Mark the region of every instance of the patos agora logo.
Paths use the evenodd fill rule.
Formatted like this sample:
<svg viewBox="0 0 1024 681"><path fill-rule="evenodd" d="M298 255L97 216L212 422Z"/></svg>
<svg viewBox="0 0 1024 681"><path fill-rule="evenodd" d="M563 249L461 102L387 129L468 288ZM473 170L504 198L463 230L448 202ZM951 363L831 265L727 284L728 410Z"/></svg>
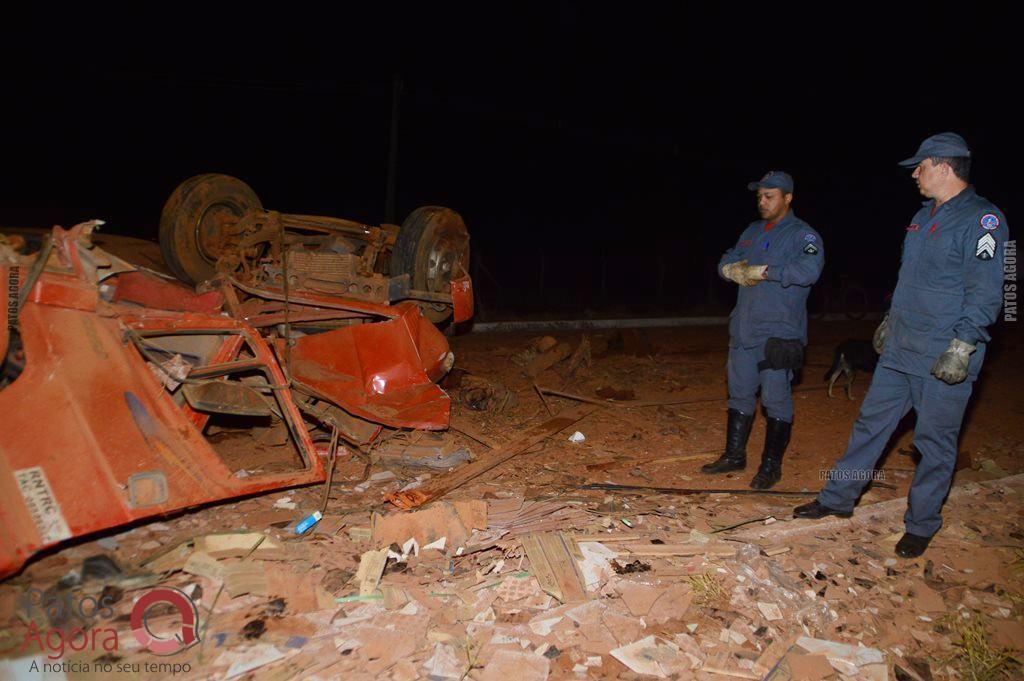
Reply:
<svg viewBox="0 0 1024 681"><path fill-rule="evenodd" d="M23 640L21 651L35 648L54 660L61 658L67 651L80 652L85 650L112 652L120 649L119 633L116 628L100 626L96 620L113 618L113 600L110 596L74 598L69 594L54 596L37 589L29 589L21 598L30 624ZM132 635L141 646L153 654L161 656L175 655L199 642L199 619L197 606L183 591L172 587L159 587L146 592L133 606L129 620ZM177 629L162 635L155 632L149 619L158 605L169 606L180 619ZM50 621L66 621L68 614L90 624L66 630L55 626L46 629L40 628L33 616L35 609L41 609ZM167 615L165 607L158 610L161 616Z"/></svg>

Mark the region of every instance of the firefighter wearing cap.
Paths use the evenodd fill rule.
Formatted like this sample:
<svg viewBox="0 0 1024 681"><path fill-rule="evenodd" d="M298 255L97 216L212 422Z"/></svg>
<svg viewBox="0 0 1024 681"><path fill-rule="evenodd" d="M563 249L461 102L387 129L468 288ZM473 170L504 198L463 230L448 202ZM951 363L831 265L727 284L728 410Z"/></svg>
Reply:
<svg viewBox="0 0 1024 681"><path fill-rule="evenodd" d="M906 228L898 280L890 311L875 333L875 347L882 355L844 454L829 474L828 482L814 502L795 508L795 517L849 516L898 422L913 407L917 415L913 444L921 455L909 493L904 535L896 546L896 553L905 559L920 556L942 524L941 507L951 485L962 418L985 355L989 327L995 320L1002 302L1002 254L1008 233L1003 213L969 186L970 152L962 137L953 133L944 133L925 139L914 156L900 163L914 168L912 176L926 201Z"/></svg>
<svg viewBox="0 0 1024 681"><path fill-rule="evenodd" d="M759 181L750 183L747 189L757 192L757 204L761 219L750 224L740 236L736 244L723 255L718 265L720 276L739 285L736 305L730 317L730 341L727 368L729 398L725 452L714 462L701 468L705 474L716 474L745 469L746 447L755 414L758 387L767 419L766 437L760 467L749 485L755 489L768 489L780 480L783 456L790 440L793 418L793 406L790 389L794 370L800 367L807 338L806 301L811 287L818 279L824 263L824 246L820 235L792 212L793 180L785 172L771 171Z"/></svg>

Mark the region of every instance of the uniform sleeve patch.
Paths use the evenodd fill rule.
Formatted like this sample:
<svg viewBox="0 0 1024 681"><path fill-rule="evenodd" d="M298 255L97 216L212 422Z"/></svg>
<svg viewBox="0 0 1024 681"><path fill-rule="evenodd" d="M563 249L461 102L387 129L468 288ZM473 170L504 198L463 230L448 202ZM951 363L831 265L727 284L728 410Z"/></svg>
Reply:
<svg viewBox="0 0 1024 681"><path fill-rule="evenodd" d="M816 255L820 250L812 243L807 243L803 249L803 253L810 255Z"/></svg>
<svg viewBox="0 0 1024 681"><path fill-rule="evenodd" d="M983 229L991 231L997 229L1000 225L1000 221L997 215L989 213L982 216L980 220L980 225Z"/></svg>
<svg viewBox="0 0 1024 681"><path fill-rule="evenodd" d="M985 233L978 239L976 247L976 256L978 259L986 261L994 258L996 249L996 242L990 233Z"/></svg>
<svg viewBox="0 0 1024 681"><path fill-rule="evenodd" d="M814 234L808 233L804 235L804 239L809 242L813 242L817 240L817 238Z"/></svg>

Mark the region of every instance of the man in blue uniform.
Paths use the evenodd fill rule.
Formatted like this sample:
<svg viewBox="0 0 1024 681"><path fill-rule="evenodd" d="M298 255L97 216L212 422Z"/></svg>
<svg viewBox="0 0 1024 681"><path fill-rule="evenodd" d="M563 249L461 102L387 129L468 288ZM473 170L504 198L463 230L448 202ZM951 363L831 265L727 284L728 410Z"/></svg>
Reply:
<svg viewBox="0 0 1024 681"><path fill-rule="evenodd" d="M954 133L942 133L924 140L915 155L900 164L914 169L912 176L926 201L906 229L898 281L890 311L876 332L875 347L882 355L842 459L837 462L816 501L794 509L796 518L818 518L830 515L849 517L887 442L902 417L913 407L918 414L913 443L921 455L908 497L904 535L896 546L896 553L905 559L920 556L942 524L940 510L951 484L962 417L983 362L991 326L1001 305L1003 249L1009 230L1002 212L969 186L970 152L964 140Z"/></svg>
<svg viewBox="0 0 1024 681"><path fill-rule="evenodd" d="M817 281L824 263L824 247L820 235L792 212L793 180L786 172L770 171L758 181L748 184L748 189L757 192L757 206L762 219L751 223L740 236L737 244L723 255L717 267L721 277L739 284L737 303L730 317L730 342L727 369L729 398L726 445L725 452L714 462L701 468L705 474L716 474L745 469L746 447L755 413L758 387L767 419L766 437L760 467L749 485L755 489L768 489L780 481L782 460L790 439L793 417L793 406L790 389L793 371L802 365L803 347L807 341L806 300L812 285Z"/></svg>

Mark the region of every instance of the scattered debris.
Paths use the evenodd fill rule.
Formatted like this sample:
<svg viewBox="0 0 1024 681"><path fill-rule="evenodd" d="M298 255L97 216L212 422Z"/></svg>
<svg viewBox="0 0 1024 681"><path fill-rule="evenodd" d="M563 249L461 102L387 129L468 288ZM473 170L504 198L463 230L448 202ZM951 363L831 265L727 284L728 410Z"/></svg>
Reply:
<svg viewBox="0 0 1024 681"><path fill-rule="evenodd" d="M372 550L362 554L358 569L354 578L359 581L359 596L367 596L373 594L379 583L387 561L388 549Z"/></svg>
<svg viewBox="0 0 1024 681"><path fill-rule="evenodd" d="M601 387L595 391L597 396L605 400L618 401L635 401L636 397L635 392L630 389L618 389L611 387Z"/></svg>
<svg viewBox="0 0 1024 681"><path fill-rule="evenodd" d="M374 513L372 517L372 532L373 542L379 546L386 546L395 543L400 545L412 537L422 546L429 545L443 538L447 538L448 545L456 547L464 546L473 529L485 529L487 525L487 503L482 501L463 501L449 502L445 501L433 504L412 512L397 512L386 514Z"/></svg>
<svg viewBox="0 0 1024 681"><path fill-rule="evenodd" d="M502 537L511 538L534 532L550 531L568 528L589 521L590 515L576 504L558 501L526 501L521 497L511 497L506 499L488 501L487 528L501 533ZM577 537L578 542L584 540Z"/></svg>
<svg viewBox="0 0 1024 681"><path fill-rule="evenodd" d="M563 411L546 421L529 429L517 439L482 456L477 460L447 475L436 478L422 488L388 495L387 500L401 508L414 508L445 494L512 458L548 437L568 427L591 413L594 409L585 407L579 407Z"/></svg>
<svg viewBox="0 0 1024 681"><path fill-rule="evenodd" d="M621 565L617 562L613 563L612 566L616 574L630 574L650 571L651 567L649 563L645 563L637 559L631 562Z"/></svg>
<svg viewBox="0 0 1024 681"><path fill-rule="evenodd" d="M525 681L544 681L548 678L550 661L546 657L529 652L501 649L496 651L480 676L481 681L508 681L514 679Z"/></svg>
<svg viewBox="0 0 1024 681"><path fill-rule="evenodd" d="M461 402L474 411L485 411L495 413L502 413L515 407L518 403L518 398L515 392L500 384L485 380L468 374L463 380L460 395Z"/></svg>
<svg viewBox="0 0 1024 681"><path fill-rule="evenodd" d="M295 534L299 535L303 534L316 525L323 517L321 511L315 511L297 522L293 531Z"/></svg>
<svg viewBox="0 0 1024 681"><path fill-rule="evenodd" d="M556 364L570 357L573 351L569 343L559 343L554 347L547 350L533 358L525 368L526 375L531 378L535 378L546 370L552 367Z"/></svg>
<svg viewBox="0 0 1024 681"><path fill-rule="evenodd" d="M265 560L284 559L289 557L283 544L268 535L257 533L228 533L204 535L194 539L194 550L216 558L240 557L254 554L256 558Z"/></svg>
<svg viewBox="0 0 1024 681"><path fill-rule="evenodd" d="M881 651L876 649L805 637L801 637L796 642L796 646L809 653L823 655L837 672L849 676L859 675L865 678L879 678L883 679L887 677L887 668L884 657Z"/></svg>
<svg viewBox="0 0 1024 681"><path fill-rule="evenodd" d="M725 424L703 414L680 430L677 409L569 411L573 419L548 418L543 404L530 396L508 412L476 412L457 401L451 427L480 445L482 466L470 461L450 473L412 479L400 457L419 449L434 457L467 441L451 433L387 433L387 442L360 450L360 458L339 456L330 503L318 522L299 536L297 518L321 506L323 485L288 488L287 497L301 512L273 507L279 491L179 514L45 555L0 589L0 614L11 630L0 641L20 645L29 621L12 613L27 585L45 585L46 594L111 596L115 622L125 623L141 590L160 584L183 590L200 608L203 674L218 678L386 678L393 679L570 678L828 679L886 679L923 680L1019 676L1024 626L1024 521L1016 507L1024 497L1024 477L990 480L986 471L964 471L974 482L954 486L944 513L944 528L921 560L899 560L893 552L907 500L863 502L852 519L792 520L790 511L801 497L763 495L746 489L748 474L712 481L718 489L697 489L696 471ZM684 395L686 387L661 369L681 358L677 349L664 348L658 360L599 357L570 385L587 396L599 385L638 386ZM403 487L428 498L410 511L388 510L379 497ZM810 456L796 445L786 488L802 488ZM512 367L503 377L523 396L534 387ZM267 475L258 465L241 460L228 469ZM123 662L142 661L149 653L125 647ZM581 418L584 446L566 441ZM635 468L648 476L647 486L628 486ZM545 400L556 411L566 403L553 394ZM488 356L503 360L508 348L495 347ZM356 487L371 494L349 500ZM607 369L616 360L630 373ZM565 378L567 361L552 367ZM993 449L1008 470L1006 451Z"/></svg>
<svg viewBox="0 0 1024 681"><path fill-rule="evenodd" d="M694 665L688 657L682 653L677 645L670 641L651 635L633 643L611 650L610 654L635 673L655 676L659 678L667 678L684 670L692 669Z"/></svg>
<svg viewBox="0 0 1024 681"><path fill-rule="evenodd" d="M821 654L808 655L791 653L785 658L790 670L793 681L820 681L829 677L834 676L835 672L825 655Z"/></svg>
<svg viewBox="0 0 1024 681"><path fill-rule="evenodd" d="M590 339L584 334L579 344L569 358L565 373L566 379L574 379L580 370L590 367L592 362Z"/></svg>
<svg viewBox="0 0 1024 681"><path fill-rule="evenodd" d="M571 537L562 533L547 532L527 535L522 540L524 549L531 562L532 570L539 582L542 589L564 603L585 600L585 584L576 559L582 559L582 555L578 546Z"/></svg>
<svg viewBox="0 0 1024 681"><path fill-rule="evenodd" d="M348 535L351 541L355 543L369 542L372 538L372 528L366 527L348 527Z"/></svg>
<svg viewBox="0 0 1024 681"><path fill-rule="evenodd" d="M469 449L457 445L449 434L442 433L419 433L415 442L405 442L404 439L394 438L384 445L373 450L371 455L374 462L386 466L422 467L437 470L449 470L471 459L471 453Z"/></svg>
<svg viewBox="0 0 1024 681"><path fill-rule="evenodd" d="M644 492L654 494L697 495L703 494L710 495L759 495L797 497L809 497L816 496L817 492L788 491L778 490L728 489L688 488L662 487L618 484L610 483L592 483L579 487L582 489L633 492Z"/></svg>

